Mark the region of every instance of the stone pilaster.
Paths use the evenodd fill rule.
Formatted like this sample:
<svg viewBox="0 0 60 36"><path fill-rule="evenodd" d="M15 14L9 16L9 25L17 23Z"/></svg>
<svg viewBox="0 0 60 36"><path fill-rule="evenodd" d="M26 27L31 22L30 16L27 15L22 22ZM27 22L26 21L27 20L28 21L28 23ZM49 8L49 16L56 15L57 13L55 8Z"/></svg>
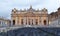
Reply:
<svg viewBox="0 0 60 36"><path fill-rule="evenodd" d="M46 20L47 20L47 25L49 25L48 21L49 23L48 18L48 16Z"/></svg>
<svg viewBox="0 0 60 36"><path fill-rule="evenodd" d="M24 25L26 25L26 18L24 18Z"/></svg>
<svg viewBox="0 0 60 36"><path fill-rule="evenodd" d="M27 26L29 24L28 21L28 16L27 19Z"/></svg>
<svg viewBox="0 0 60 36"><path fill-rule="evenodd" d="M13 24L13 20L11 18L11 27Z"/></svg>
<svg viewBox="0 0 60 36"><path fill-rule="evenodd" d="M35 19L33 19L33 25L35 25Z"/></svg>
<svg viewBox="0 0 60 36"><path fill-rule="evenodd" d="M2 27L2 22L3 22L1 19L1 25Z"/></svg>
<svg viewBox="0 0 60 36"><path fill-rule="evenodd" d="M19 25L21 25L21 18L19 16Z"/></svg>
<svg viewBox="0 0 60 36"><path fill-rule="evenodd" d="M39 25L39 18L38 20L38 24L36 25Z"/></svg>
<svg viewBox="0 0 60 36"><path fill-rule="evenodd" d="M30 26L32 24L32 20L30 18Z"/></svg>
<svg viewBox="0 0 60 36"><path fill-rule="evenodd" d="M16 24L14 25L18 25L18 17L16 17Z"/></svg>

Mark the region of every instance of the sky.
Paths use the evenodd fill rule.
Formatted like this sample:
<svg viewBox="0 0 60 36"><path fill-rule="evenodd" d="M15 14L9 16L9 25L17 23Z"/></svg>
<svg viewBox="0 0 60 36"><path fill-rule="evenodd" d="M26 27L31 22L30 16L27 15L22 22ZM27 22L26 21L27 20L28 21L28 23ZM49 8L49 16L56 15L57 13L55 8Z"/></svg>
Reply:
<svg viewBox="0 0 60 36"><path fill-rule="evenodd" d="M17 10L22 9L26 9L24 8L28 9L30 6L31 4L34 9L40 9L40 10L44 8L45 8L49 11L47 12L50 13L56 11L57 11L57 10L60 6L60 0L0 0L0 16L2 16L6 18L9 18L10 20L11 16L11 10L14 8L19 9Z"/></svg>

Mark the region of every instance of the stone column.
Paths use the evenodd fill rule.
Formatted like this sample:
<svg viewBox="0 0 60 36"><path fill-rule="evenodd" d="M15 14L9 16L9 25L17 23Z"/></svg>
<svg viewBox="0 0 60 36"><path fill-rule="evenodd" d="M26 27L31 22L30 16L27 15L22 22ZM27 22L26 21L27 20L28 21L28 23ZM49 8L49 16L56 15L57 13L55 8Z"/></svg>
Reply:
<svg viewBox="0 0 60 36"><path fill-rule="evenodd" d="M42 16L41 18L41 25L44 25L43 22Z"/></svg>
<svg viewBox="0 0 60 36"><path fill-rule="evenodd" d="M26 25L26 18L24 18L24 25Z"/></svg>
<svg viewBox="0 0 60 36"><path fill-rule="evenodd" d="M19 16L19 25L21 25L21 18Z"/></svg>
<svg viewBox="0 0 60 36"><path fill-rule="evenodd" d="M1 19L1 25L2 27L2 22L3 22Z"/></svg>
<svg viewBox="0 0 60 36"><path fill-rule="evenodd" d="M35 19L33 19L33 25L35 25Z"/></svg>
<svg viewBox="0 0 60 36"><path fill-rule="evenodd" d="M18 16L17 20L18 26L19 24L19 18Z"/></svg>
<svg viewBox="0 0 60 36"><path fill-rule="evenodd" d="M17 21L18 23L18 18L16 16L16 22L15 20L16 24L14 25L18 25Z"/></svg>
<svg viewBox="0 0 60 36"><path fill-rule="evenodd" d="M36 20L34 18L34 22L36 26Z"/></svg>
<svg viewBox="0 0 60 36"><path fill-rule="evenodd" d="M33 22L33 19L31 19L31 26Z"/></svg>
<svg viewBox="0 0 60 36"><path fill-rule="evenodd" d="M47 20L46 23L47 21L47 25L49 25L48 16L46 20Z"/></svg>
<svg viewBox="0 0 60 36"><path fill-rule="evenodd" d="M33 26L34 23L32 18L32 20L33 25L32 23Z"/></svg>
<svg viewBox="0 0 60 36"><path fill-rule="evenodd" d="M13 24L13 20L11 18L11 27Z"/></svg>
<svg viewBox="0 0 60 36"><path fill-rule="evenodd" d="M24 17L23 20L23 26L25 22L25 21Z"/></svg>
<svg viewBox="0 0 60 36"><path fill-rule="evenodd" d="M41 20L41 16L39 20L39 25L42 25Z"/></svg>
<svg viewBox="0 0 60 36"><path fill-rule="evenodd" d="M37 20L37 24L35 25L38 25L38 18Z"/></svg>
<svg viewBox="0 0 60 36"><path fill-rule="evenodd" d="M26 25L26 17L24 17L23 22L24 25Z"/></svg>
<svg viewBox="0 0 60 36"><path fill-rule="evenodd" d="M27 18L27 26L28 24L28 16Z"/></svg>
<svg viewBox="0 0 60 36"><path fill-rule="evenodd" d="M25 25L27 24L27 17L25 21L26 22Z"/></svg>
<svg viewBox="0 0 60 36"><path fill-rule="evenodd" d="M38 26L40 23L40 19L38 17Z"/></svg>
<svg viewBox="0 0 60 36"><path fill-rule="evenodd" d="M31 18L30 20L30 26L32 23Z"/></svg>

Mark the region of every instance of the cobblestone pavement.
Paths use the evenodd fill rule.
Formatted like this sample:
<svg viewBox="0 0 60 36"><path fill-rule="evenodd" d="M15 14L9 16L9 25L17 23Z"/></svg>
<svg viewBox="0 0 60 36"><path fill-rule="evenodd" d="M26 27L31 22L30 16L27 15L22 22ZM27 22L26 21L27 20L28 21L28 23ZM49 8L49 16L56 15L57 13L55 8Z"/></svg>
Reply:
<svg viewBox="0 0 60 36"><path fill-rule="evenodd" d="M60 28L36 28L27 27L18 29L14 30L11 30L7 32L3 33L5 32L0 33L0 36L60 36Z"/></svg>

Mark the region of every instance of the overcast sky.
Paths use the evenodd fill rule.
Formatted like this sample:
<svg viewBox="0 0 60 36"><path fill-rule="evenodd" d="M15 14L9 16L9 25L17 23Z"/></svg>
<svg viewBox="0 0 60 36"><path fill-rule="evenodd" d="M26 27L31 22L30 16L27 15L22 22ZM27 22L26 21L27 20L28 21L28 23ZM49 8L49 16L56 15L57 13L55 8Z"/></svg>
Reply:
<svg viewBox="0 0 60 36"><path fill-rule="evenodd" d="M11 14L10 16L11 12L11 10L14 8L21 9L25 9L26 7L26 9L30 7L31 4L34 9L40 9L40 10L44 8L47 8L48 9L48 13L50 13L56 11L59 6L60 8L60 0L0 0L0 16L3 16L7 18L10 18Z"/></svg>

